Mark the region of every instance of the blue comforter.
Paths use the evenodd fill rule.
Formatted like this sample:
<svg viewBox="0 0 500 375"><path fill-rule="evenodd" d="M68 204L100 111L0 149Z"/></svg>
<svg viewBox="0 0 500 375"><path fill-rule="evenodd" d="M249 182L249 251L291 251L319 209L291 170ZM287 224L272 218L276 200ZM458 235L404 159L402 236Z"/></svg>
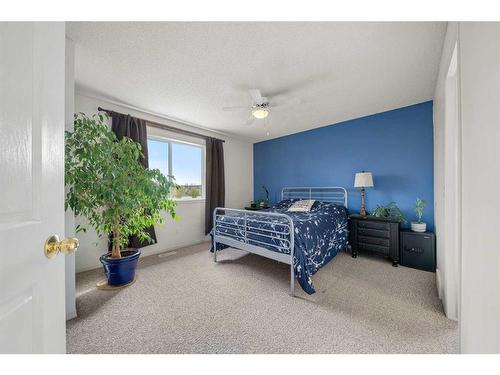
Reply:
<svg viewBox="0 0 500 375"><path fill-rule="evenodd" d="M295 250L293 262L296 277L303 290L309 294L315 293L311 276L332 259L340 251L346 248L348 239L347 210L342 206L316 201L310 212L288 212L287 210L294 200L288 199L280 202L266 211L286 214L291 218L294 224L294 238ZM269 238L261 236L256 236L252 239L259 242L254 244L275 251L289 253L285 246L279 247L286 244L282 240ZM265 223L249 221L248 225L258 229L262 229L265 234L265 230L286 231L286 227L278 225L276 219ZM227 228L231 227L231 223L243 224L242 214L226 214L220 219L228 224ZM234 235L238 229L220 229L221 234ZM247 212L247 219L262 220L262 217ZM223 244L217 243L217 251L227 247ZM283 238L287 238L284 233Z"/></svg>

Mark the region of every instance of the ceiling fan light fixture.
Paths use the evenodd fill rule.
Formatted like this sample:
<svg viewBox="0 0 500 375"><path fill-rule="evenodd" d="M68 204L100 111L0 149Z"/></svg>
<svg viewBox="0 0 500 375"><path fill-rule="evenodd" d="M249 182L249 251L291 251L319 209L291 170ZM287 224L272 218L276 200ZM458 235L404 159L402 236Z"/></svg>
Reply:
<svg viewBox="0 0 500 375"><path fill-rule="evenodd" d="M255 118L259 119L263 119L267 117L269 113L269 110L264 108L256 108L252 110L252 114Z"/></svg>

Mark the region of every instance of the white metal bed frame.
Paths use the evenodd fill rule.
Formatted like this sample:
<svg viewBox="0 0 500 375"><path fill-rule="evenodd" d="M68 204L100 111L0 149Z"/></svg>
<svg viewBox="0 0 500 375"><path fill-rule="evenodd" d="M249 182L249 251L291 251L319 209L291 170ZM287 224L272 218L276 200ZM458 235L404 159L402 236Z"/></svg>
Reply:
<svg viewBox="0 0 500 375"><path fill-rule="evenodd" d="M295 277L293 264L294 250L294 225L291 217L285 214L218 207L214 209L213 218L214 226L213 237L214 261L217 262L216 244L219 243L281 262L290 265L290 294L294 296ZM281 199L310 199L333 203L347 207L347 190L342 187L284 187L281 193ZM276 221L275 225L284 227L283 232L267 229L261 229L248 226L249 223L268 222L270 218ZM243 216L243 224L233 223L221 220L224 214L238 213ZM280 241L280 245L270 244L255 239L255 236L269 238ZM232 229L235 234L222 233L222 229ZM274 247L285 252L270 250L262 246ZM254 238L247 238L250 233Z"/></svg>

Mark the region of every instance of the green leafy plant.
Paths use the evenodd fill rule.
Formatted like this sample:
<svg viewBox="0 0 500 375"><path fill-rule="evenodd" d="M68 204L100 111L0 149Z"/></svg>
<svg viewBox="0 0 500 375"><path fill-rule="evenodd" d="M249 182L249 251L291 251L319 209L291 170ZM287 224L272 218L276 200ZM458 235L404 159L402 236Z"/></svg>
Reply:
<svg viewBox="0 0 500 375"><path fill-rule="evenodd" d="M418 224L422 224L423 209L427 203L426 200L420 199L422 198L417 198L416 201L415 206L415 210L417 218L417 222Z"/></svg>
<svg viewBox="0 0 500 375"><path fill-rule="evenodd" d="M148 170L138 163L142 154L140 145L125 137L119 141L107 125L107 116L100 114L89 117L81 113L75 115L74 130L66 132L65 153L65 182L68 188L65 204L66 208L70 207L76 214L85 217L87 221L96 231L100 237L112 234L112 258L121 258L121 248L127 245L129 236L134 235L142 241L152 241L145 229L155 224L163 224L164 220L161 214L164 209L173 218L178 219L175 212L176 202L170 198L170 190L176 186L173 178L165 177L158 169ZM86 226L78 226L76 231L86 231Z"/></svg>
<svg viewBox="0 0 500 375"><path fill-rule="evenodd" d="M405 216L396 204L395 202L390 202L390 203L384 206L378 205L376 209L372 212L372 215L376 217L390 218L391 219L397 220L402 223L406 222Z"/></svg>

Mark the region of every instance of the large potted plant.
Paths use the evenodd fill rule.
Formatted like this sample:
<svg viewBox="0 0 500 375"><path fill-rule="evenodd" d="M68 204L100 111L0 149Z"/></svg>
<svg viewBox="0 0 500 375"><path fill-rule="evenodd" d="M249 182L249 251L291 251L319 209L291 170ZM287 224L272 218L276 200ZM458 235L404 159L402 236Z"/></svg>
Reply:
<svg viewBox="0 0 500 375"><path fill-rule="evenodd" d="M174 218L176 203L170 196L170 190L176 186L172 178L164 176L159 170L144 168L139 162L141 155L141 146L127 137L119 140L107 125L107 116L100 114L89 117L82 113L75 115L74 130L66 132L65 155L65 181L68 188L66 198L65 206L86 219L86 223L94 228L100 238L111 236L111 251L100 258L110 285L114 286L127 284L134 279L136 265L141 252L137 249L126 249L130 236L137 236L142 242L152 241L145 229L156 224L163 224L163 209ZM76 232L85 231L86 225L76 227Z"/></svg>

